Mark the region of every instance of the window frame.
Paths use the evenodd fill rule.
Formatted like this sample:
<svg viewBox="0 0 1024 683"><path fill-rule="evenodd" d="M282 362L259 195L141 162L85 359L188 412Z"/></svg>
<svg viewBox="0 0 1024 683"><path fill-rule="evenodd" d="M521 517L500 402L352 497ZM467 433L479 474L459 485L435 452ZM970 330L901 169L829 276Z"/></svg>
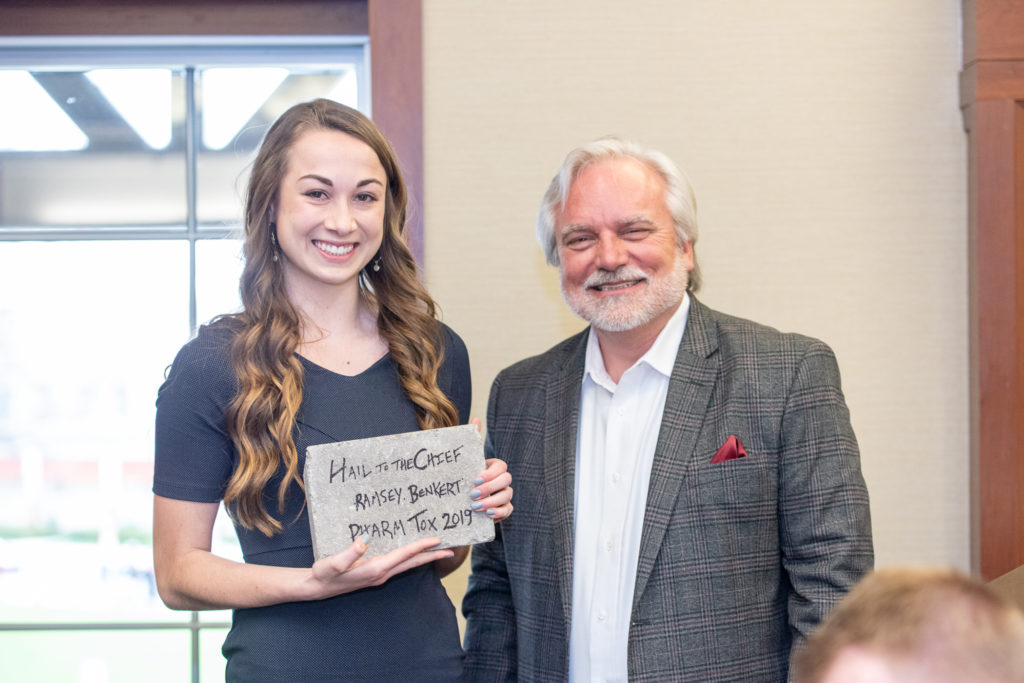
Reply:
<svg viewBox="0 0 1024 683"><path fill-rule="evenodd" d="M412 207L407 224L407 238L418 263L423 264L424 195L423 186L423 129L422 0L297 0L287 3L268 3L255 0L207 0L201 4L179 1L125 0L116 4L88 0L57 0L43 4L26 4L5 8L5 23L0 28L0 37L9 40L46 36L71 43L83 37L144 36L150 40L161 35L212 35L227 39L241 35L367 35L373 52L387 57L370 60L371 108L375 122L389 138L401 162ZM198 681L198 631L193 638L192 681ZM194 612L191 621L199 621Z"/></svg>
<svg viewBox="0 0 1024 683"><path fill-rule="evenodd" d="M197 215L197 159L199 151L199 136L196 131L196 68L228 66L298 65L329 68L339 63L356 64L359 108L370 116L372 108L368 35L302 36L216 36L22 37L12 38L0 36L0 69L81 69L103 67L157 67L178 69L185 75L186 137L183 153L186 172L185 195L181 200L187 205L185 228L159 228L132 230L87 227L56 229L0 226L0 243L17 242L179 240L187 241L189 253L189 326L193 335L197 329L196 278L196 245L199 240L239 237L234 227L200 227ZM193 610L178 621L0 622L0 632L29 632L187 630L190 636L190 668L192 682L200 681L200 639L204 630L230 628L228 621L204 619ZM326 59L320 56L333 52L343 59Z"/></svg>

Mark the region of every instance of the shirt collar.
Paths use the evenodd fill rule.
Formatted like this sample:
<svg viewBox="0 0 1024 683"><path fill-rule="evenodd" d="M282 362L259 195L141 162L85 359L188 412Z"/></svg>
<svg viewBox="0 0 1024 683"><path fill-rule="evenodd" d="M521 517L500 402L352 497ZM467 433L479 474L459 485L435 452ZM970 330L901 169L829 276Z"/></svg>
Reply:
<svg viewBox="0 0 1024 683"><path fill-rule="evenodd" d="M644 363L667 378L671 377L676 357L686 326L690 304L688 293L684 293L683 299L650 348L632 367ZM588 378L613 392L616 384L607 373L600 350L600 343L592 325L589 331L585 362L585 371L584 378Z"/></svg>

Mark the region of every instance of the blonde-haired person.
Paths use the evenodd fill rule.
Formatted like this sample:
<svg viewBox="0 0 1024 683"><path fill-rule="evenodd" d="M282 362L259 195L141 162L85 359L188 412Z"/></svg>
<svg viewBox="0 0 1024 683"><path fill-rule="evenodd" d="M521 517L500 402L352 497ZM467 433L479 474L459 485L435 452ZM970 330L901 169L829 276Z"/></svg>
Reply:
<svg viewBox="0 0 1024 683"><path fill-rule="evenodd" d="M982 583L953 569L913 568L890 568L877 570L860 581L794 657L793 680L799 683L1017 683L1024 681L1024 615L1013 605L1004 601Z"/></svg>
<svg viewBox="0 0 1024 683"><path fill-rule="evenodd" d="M155 572L160 596L171 609L234 609L233 624L223 646L227 681L453 680L461 674L462 654L454 609L439 579L464 561L468 548L430 550L440 540L427 538L372 559L361 559L368 546L360 539L336 555L314 562L301 473L305 450L309 445L466 423L471 399L468 355L461 339L435 317L435 304L418 280L416 265L404 239L406 192L391 145L369 119L354 109L323 99L293 106L270 127L254 162L245 201L245 264L240 283L243 311L216 318L179 351L157 398L154 527ZM473 507L499 521L512 512L510 480L503 461L491 459L478 481ZM231 513L246 562L231 561L211 553L212 526L221 500Z"/></svg>

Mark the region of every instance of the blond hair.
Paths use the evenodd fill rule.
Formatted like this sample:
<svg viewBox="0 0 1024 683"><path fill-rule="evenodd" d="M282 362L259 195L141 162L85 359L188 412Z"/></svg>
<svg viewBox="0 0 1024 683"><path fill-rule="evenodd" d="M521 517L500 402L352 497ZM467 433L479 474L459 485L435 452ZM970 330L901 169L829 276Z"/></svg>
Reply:
<svg viewBox="0 0 1024 683"><path fill-rule="evenodd" d="M794 656L793 680L799 683L819 683L826 679L840 654L850 648L868 652L904 671L922 671L922 680L945 681L986 681L1006 683L1024 681L1024 615L1013 605L1002 600L984 584L952 569L913 568L879 569L860 581Z"/></svg>

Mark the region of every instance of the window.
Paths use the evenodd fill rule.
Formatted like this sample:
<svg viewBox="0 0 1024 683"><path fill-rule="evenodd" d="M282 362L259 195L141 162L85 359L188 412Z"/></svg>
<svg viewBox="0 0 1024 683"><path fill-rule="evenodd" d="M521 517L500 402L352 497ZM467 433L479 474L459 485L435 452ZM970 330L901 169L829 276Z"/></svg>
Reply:
<svg viewBox="0 0 1024 683"><path fill-rule="evenodd" d="M370 112L365 38L231 39L191 41L151 38L140 41L0 41L0 257L0 512L0 679L86 681L224 679L219 647L229 620L228 612L182 613L165 609L154 591L151 544L153 420L156 392L175 353L203 321L238 308L241 203L249 163L268 125L293 103L325 96ZM214 533L215 552L239 558L233 530L222 514Z"/></svg>

